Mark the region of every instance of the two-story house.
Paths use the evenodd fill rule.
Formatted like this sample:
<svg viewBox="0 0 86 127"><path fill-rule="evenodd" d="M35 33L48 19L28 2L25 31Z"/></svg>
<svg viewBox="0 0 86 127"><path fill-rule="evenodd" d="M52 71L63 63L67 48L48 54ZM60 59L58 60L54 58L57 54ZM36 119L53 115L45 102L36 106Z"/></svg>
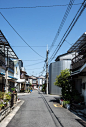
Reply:
<svg viewBox="0 0 86 127"><path fill-rule="evenodd" d="M70 52L75 52L75 56L72 60L71 69L71 75L73 82L73 84L72 84L74 88L78 90L78 92L82 94L84 96L84 100L86 104L86 31L72 46L68 51L68 52L72 53Z"/></svg>
<svg viewBox="0 0 86 127"><path fill-rule="evenodd" d="M22 89L22 93L24 91L26 86L25 87L26 83L25 76L26 72L24 68L23 69L23 64L22 60L18 59L19 60L14 60L14 77L18 78L17 79L15 85L15 86L17 90L17 92L20 92Z"/></svg>
<svg viewBox="0 0 86 127"><path fill-rule="evenodd" d="M40 86L40 90L42 90L42 86L45 82L45 77L43 76L39 76L38 78L37 76L38 86Z"/></svg>
<svg viewBox="0 0 86 127"><path fill-rule="evenodd" d="M15 81L16 83L17 78L14 77L14 61L13 63L12 59L18 59L17 55L15 53L11 47L9 43L5 37L1 30L0 31L0 91L7 91L5 92L11 91L11 88L14 87Z"/></svg>
<svg viewBox="0 0 86 127"><path fill-rule="evenodd" d="M14 75L17 79L16 84L15 82L15 86L17 90L17 92L21 92L19 91L24 92L25 89L26 91L26 72L24 66L23 68L23 64L22 60L15 60L14 63L15 67L14 65L14 71L15 69L14 74Z"/></svg>
<svg viewBox="0 0 86 127"><path fill-rule="evenodd" d="M29 76L29 84L31 84L33 88L34 89L38 88L37 79L37 77L32 75L33 76Z"/></svg>

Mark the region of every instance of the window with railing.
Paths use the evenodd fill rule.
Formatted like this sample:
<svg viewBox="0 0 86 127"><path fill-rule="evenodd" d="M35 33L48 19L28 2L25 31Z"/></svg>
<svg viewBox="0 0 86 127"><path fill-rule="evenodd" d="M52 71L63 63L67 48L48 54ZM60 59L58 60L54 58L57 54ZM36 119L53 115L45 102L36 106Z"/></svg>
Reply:
<svg viewBox="0 0 86 127"><path fill-rule="evenodd" d="M85 64L86 60L86 51L84 50L85 51L80 51L77 56L75 56L72 60L72 69L76 69L79 68Z"/></svg>
<svg viewBox="0 0 86 127"><path fill-rule="evenodd" d="M10 68L14 70L14 63L10 58L9 60L9 66L8 64L9 68Z"/></svg>
<svg viewBox="0 0 86 127"><path fill-rule="evenodd" d="M0 50L0 63L5 65L5 57L4 53Z"/></svg>

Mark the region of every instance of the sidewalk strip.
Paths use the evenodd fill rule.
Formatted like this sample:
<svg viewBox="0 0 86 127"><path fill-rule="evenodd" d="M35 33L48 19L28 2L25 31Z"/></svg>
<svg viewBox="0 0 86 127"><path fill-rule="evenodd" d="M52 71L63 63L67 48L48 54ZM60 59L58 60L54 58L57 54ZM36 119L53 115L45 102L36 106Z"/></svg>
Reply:
<svg viewBox="0 0 86 127"><path fill-rule="evenodd" d="M4 119L0 124L0 127L6 127L7 125L11 120L20 108L23 103L25 102L23 101L21 101L13 110L9 115L5 118Z"/></svg>

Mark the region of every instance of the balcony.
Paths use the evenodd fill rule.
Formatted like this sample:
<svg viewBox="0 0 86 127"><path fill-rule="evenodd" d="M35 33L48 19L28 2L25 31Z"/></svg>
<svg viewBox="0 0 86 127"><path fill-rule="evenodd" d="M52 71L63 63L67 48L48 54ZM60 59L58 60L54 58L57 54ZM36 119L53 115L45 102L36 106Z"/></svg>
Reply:
<svg viewBox="0 0 86 127"><path fill-rule="evenodd" d="M86 60L86 56L84 55L78 55L72 59L71 69L72 71L75 70L79 69L81 67L85 64Z"/></svg>
<svg viewBox="0 0 86 127"><path fill-rule="evenodd" d="M14 63L10 58L9 60L9 68L13 70L14 70Z"/></svg>
<svg viewBox="0 0 86 127"><path fill-rule="evenodd" d="M1 67L3 65L5 65L5 58L4 53L2 53L1 49L0 52L0 63Z"/></svg>

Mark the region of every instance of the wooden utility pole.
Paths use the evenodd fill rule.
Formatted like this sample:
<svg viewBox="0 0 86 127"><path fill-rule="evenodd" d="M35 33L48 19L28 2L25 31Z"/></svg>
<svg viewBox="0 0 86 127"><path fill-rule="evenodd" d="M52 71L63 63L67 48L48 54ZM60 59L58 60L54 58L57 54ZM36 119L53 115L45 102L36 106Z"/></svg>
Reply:
<svg viewBox="0 0 86 127"><path fill-rule="evenodd" d="M48 96L48 46L47 46L46 59L46 92Z"/></svg>

